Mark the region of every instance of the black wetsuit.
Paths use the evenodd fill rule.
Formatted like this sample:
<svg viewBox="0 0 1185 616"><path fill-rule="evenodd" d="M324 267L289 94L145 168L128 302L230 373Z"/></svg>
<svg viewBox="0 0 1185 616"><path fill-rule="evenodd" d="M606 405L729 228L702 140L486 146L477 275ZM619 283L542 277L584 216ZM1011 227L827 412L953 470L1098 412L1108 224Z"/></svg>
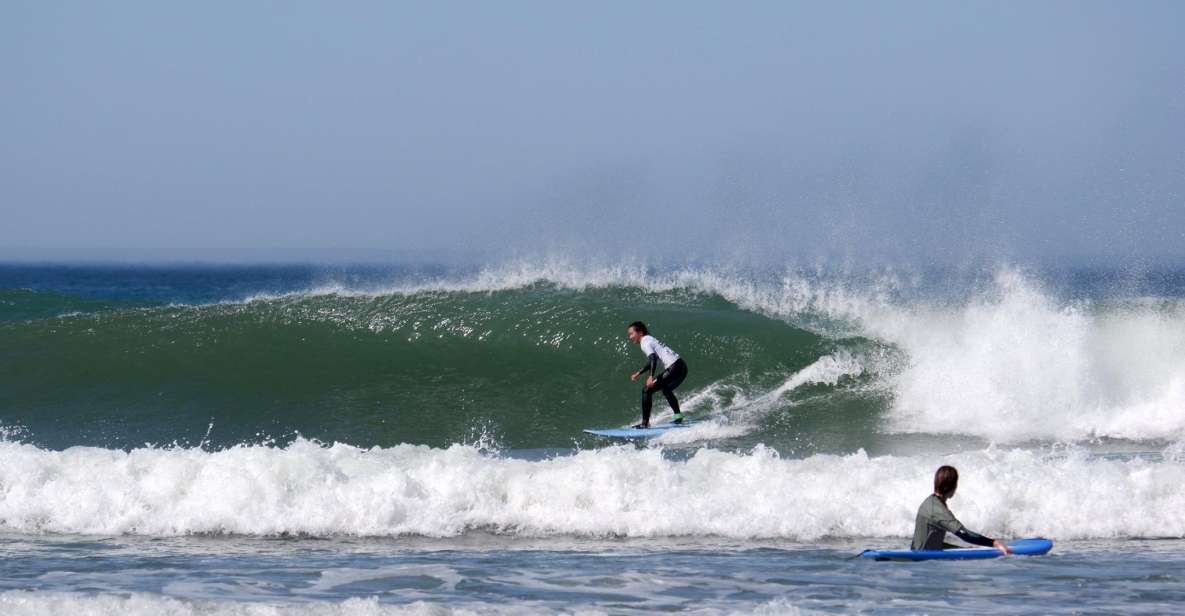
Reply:
<svg viewBox="0 0 1185 616"><path fill-rule="evenodd" d="M642 425L649 425L652 406L652 398L655 391L662 391L672 410L677 416L680 412L679 403L673 391L683 382L687 375L687 366L683 359L679 358L671 365L666 367L664 371L655 378L655 382L651 385L643 387L642 400ZM657 353L651 353L648 357L648 363L638 372L644 372L650 376L654 376L659 360Z"/></svg>

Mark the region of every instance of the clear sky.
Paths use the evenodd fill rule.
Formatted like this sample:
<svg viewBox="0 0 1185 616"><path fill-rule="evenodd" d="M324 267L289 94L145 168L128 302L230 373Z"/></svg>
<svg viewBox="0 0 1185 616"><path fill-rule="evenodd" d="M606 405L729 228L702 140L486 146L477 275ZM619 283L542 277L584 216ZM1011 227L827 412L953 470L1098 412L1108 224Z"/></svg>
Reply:
<svg viewBox="0 0 1185 616"><path fill-rule="evenodd" d="M7 0L0 11L0 259L313 260L484 259L518 253L642 257L666 260L901 259L947 262L972 258L1128 261L1185 258L1185 2L317 2L59 2Z"/></svg>

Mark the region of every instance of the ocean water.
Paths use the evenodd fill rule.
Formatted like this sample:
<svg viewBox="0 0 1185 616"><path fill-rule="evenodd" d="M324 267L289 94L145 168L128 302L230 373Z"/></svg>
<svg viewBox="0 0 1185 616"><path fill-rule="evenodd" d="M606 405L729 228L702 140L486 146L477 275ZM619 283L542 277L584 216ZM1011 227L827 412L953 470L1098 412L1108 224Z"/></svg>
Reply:
<svg viewBox="0 0 1185 616"><path fill-rule="evenodd" d="M137 614L834 613L1173 613L1185 603L1185 271L1085 269L843 270L608 267L555 261L482 267L144 266L0 265L0 614ZM962 484L950 507L967 526L994 537L1051 537L1056 546L1050 556L961 563L877 563L850 559L863 549L907 546L915 512L940 464L958 466ZM627 377L645 358L625 340L624 327L637 318L688 360L691 374L678 393L697 425L645 443L619 443L585 435L580 429L636 423L639 390Z"/></svg>

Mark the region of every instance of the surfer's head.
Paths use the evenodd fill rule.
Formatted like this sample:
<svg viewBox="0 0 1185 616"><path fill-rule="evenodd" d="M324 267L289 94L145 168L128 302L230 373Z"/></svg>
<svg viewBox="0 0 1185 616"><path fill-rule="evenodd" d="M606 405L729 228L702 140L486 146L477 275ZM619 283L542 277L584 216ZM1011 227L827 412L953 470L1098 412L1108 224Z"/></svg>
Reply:
<svg viewBox="0 0 1185 616"><path fill-rule="evenodd" d="M645 324L640 321L636 321L627 326L627 334L629 341L635 344L639 344L644 336L648 335L648 330Z"/></svg>
<svg viewBox="0 0 1185 616"><path fill-rule="evenodd" d="M958 479L958 472L954 467L947 465L943 465L936 471L934 479L934 492L944 500L953 497L957 489Z"/></svg>

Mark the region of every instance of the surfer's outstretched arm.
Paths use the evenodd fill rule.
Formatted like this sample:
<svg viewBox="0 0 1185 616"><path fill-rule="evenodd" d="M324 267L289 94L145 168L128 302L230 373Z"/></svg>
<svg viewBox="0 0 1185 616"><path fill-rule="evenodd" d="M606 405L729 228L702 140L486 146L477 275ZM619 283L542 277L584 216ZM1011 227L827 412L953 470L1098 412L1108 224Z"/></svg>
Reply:
<svg viewBox="0 0 1185 616"><path fill-rule="evenodd" d="M970 530L963 526L956 520L953 521L960 526L957 530L947 529L950 532L955 535L960 539L971 544L988 547L992 547L996 542L996 540L985 536Z"/></svg>
<svg viewBox="0 0 1185 616"><path fill-rule="evenodd" d="M987 537L970 530L964 527L960 530L953 533L963 541L976 545L987 547L994 547L1002 551L1006 554L1010 554L1011 550L999 540Z"/></svg>

